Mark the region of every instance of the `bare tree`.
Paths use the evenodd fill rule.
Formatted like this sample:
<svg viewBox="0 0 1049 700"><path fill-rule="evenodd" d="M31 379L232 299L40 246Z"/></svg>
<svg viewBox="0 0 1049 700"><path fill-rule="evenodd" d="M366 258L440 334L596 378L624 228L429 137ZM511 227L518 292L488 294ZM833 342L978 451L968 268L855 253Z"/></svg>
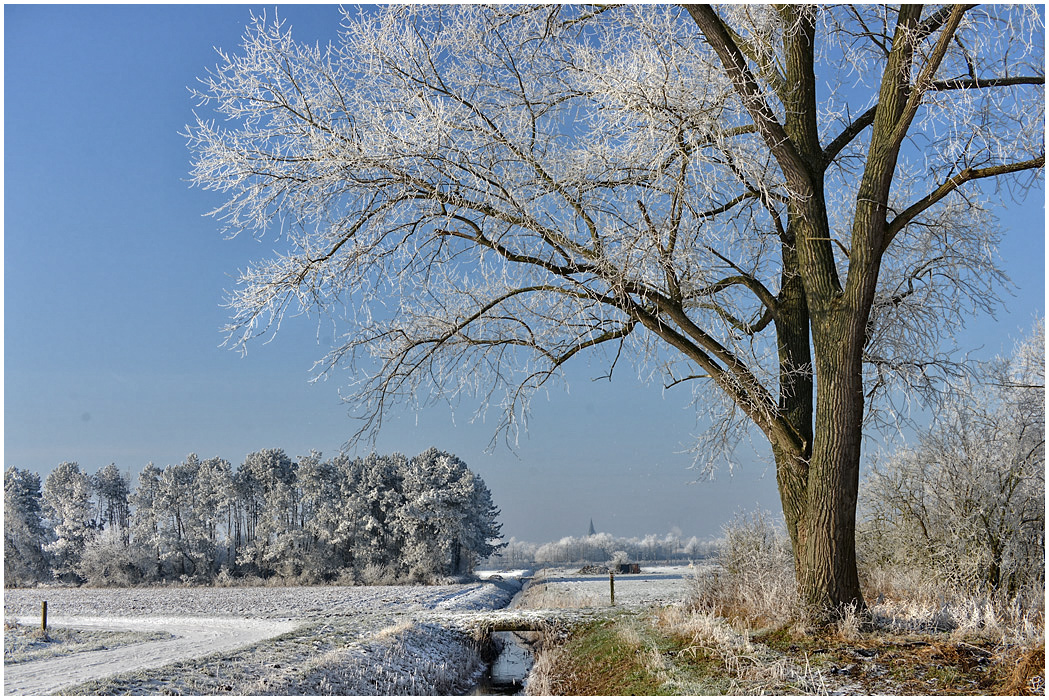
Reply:
<svg viewBox="0 0 1049 700"><path fill-rule="evenodd" d="M252 21L239 54L221 54L196 97L228 121L200 119L187 130L197 185L227 194L216 211L230 234L279 228L285 241L276 256L243 269L232 297L229 341L237 347L277 329L286 313L319 313L341 338L319 368L349 367L359 379L349 394L370 432L394 403L471 399L481 412L498 407L508 438L527 414L527 398L585 352L611 376L621 361L665 385L714 385L725 409L703 449L728 445L744 426L755 426L771 444L801 595L816 618L862 599L855 568L855 512L864 419L879 418L877 398L903 386L933 392L951 380L952 365L939 348L969 308L993 308L1001 277L993 253L998 234L984 201L995 186L1007 185L1019 197L1043 169L1043 22L1036 9L1011 7L605 6L399 7L345 13L342 37L332 46L298 44L281 22Z"/></svg>
<svg viewBox="0 0 1049 700"><path fill-rule="evenodd" d="M924 576L968 593L991 593L1007 601L1035 592L1035 599L1044 593L1045 525L1045 369L1044 322L1039 323L1030 337L1019 344L1011 358L990 364L982 379L937 416L912 447L872 460L861 508L865 513L863 539L867 556L884 565L921 570Z"/></svg>

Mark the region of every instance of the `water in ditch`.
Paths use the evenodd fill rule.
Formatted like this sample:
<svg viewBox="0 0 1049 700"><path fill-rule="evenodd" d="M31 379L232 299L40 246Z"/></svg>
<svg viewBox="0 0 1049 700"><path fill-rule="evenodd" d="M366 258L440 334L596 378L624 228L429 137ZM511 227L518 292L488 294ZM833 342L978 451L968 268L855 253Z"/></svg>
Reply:
<svg viewBox="0 0 1049 700"><path fill-rule="evenodd" d="M485 696L512 695L521 695L534 660L533 647L539 639L539 634L532 632L506 632L491 632L491 640L498 651L496 656L471 694ZM519 589L506 608L512 609L517 607L524 591L531 583L531 571L516 579Z"/></svg>
<svg viewBox="0 0 1049 700"><path fill-rule="evenodd" d="M493 632L492 639L499 649L498 655L492 663L474 690L472 694L485 696L516 695L521 693L533 662L531 647L537 637L536 633L504 632Z"/></svg>

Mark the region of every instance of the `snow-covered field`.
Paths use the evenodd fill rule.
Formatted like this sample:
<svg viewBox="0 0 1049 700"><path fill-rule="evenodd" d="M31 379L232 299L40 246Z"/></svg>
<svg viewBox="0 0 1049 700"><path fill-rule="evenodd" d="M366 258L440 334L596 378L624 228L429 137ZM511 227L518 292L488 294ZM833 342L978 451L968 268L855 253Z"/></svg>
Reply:
<svg viewBox="0 0 1049 700"><path fill-rule="evenodd" d="M212 654L234 649L291 631L296 627L295 622L238 618L140 617L93 616L89 617L61 617L49 619L49 626L63 628L111 630L144 632L163 631L172 636L167 639L130 644L114 649L109 648L57 656L10 666L5 663L4 694L37 695L50 693L67 686L120 673L162 666L177 660L194 658L203 652ZM33 624L34 618L18 616L17 621L22 624Z"/></svg>
<svg viewBox="0 0 1049 700"><path fill-rule="evenodd" d="M36 694L58 692L95 695L137 694L252 695L353 695L458 694L469 690L484 669L470 635L480 620L569 620L610 611L608 575L583 575L572 569L544 569L535 576L531 591L514 611L502 611L520 588L520 579L531 572L487 572L475 583L438 586L89 589L85 588L49 588L6 590L4 597L5 619L38 625L41 601L48 601L50 627L170 633L173 637L83 653L64 653L60 644L52 657L4 666L4 694ZM705 569L682 567L644 567L641 574L615 576L616 609L669 605L687 598L690 578Z"/></svg>
<svg viewBox="0 0 1049 700"><path fill-rule="evenodd" d="M444 586L88 589L84 588L47 588L4 591L5 617L29 624L38 621L41 600L48 600L49 626L171 632L175 638L122 646L117 649L64 655L4 667L4 694L44 694L62 689L84 694L158 694L168 692L200 694L308 694L359 691L427 694L467 688L482 664L470 648L466 633L423 623L444 616L504 607L520 587L515 579ZM331 667L341 668L340 685L332 685ZM368 674L344 671L349 665L368 669ZM396 660L413 665L412 673L398 667ZM389 678L375 671L377 663L388 671ZM406 678L408 687L396 685Z"/></svg>
<svg viewBox="0 0 1049 700"><path fill-rule="evenodd" d="M125 645L173 638L170 633L155 631L115 630L83 627L78 629L49 627L46 637L40 631L39 620L33 619L31 623L12 625L9 617L4 628L4 664L10 665L35 661L52 657L60 653L78 653L110 649Z"/></svg>
<svg viewBox="0 0 1049 700"><path fill-rule="evenodd" d="M4 592L4 616L39 615L41 601L48 600L50 616L161 616L170 615L187 616L312 619L333 615L358 615L393 605L404 611L452 609L486 609L506 597L495 583L478 582L470 584L435 586L377 586L257 587L234 588L178 587L121 589L59 588L9 589Z"/></svg>
<svg viewBox="0 0 1049 700"><path fill-rule="evenodd" d="M616 574L614 579L615 607L638 608L674 604L688 598L691 578L711 571L709 565L683 566L642 566L640 574ZM607 574L601 575L579 574L578 569L560 568L547 568L537 572L533 582L534 590L529 604L532 608L543 604L552 607L602 607L610 605L610 582Z"/></svg>

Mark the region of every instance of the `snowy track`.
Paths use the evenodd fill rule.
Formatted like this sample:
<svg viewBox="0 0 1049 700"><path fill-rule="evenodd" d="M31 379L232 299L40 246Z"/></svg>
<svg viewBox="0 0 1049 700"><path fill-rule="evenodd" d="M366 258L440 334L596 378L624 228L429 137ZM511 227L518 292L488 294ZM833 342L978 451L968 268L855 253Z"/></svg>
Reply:
<svg viewBox="0 0 1049 700"><path fill-rule="evenodd" d="M7 666L4 670L4 695L48 695L67 686L124 672L161 666L177 661L235 649L292 631L299 625L291 621L233 618L133 617L51 617L49 625L59 627L144 631L160 630L172 633L177 638L125 646L118 649L90 652ZM39 619L31 617L18 617L20 623L35 624Z"/></svg>

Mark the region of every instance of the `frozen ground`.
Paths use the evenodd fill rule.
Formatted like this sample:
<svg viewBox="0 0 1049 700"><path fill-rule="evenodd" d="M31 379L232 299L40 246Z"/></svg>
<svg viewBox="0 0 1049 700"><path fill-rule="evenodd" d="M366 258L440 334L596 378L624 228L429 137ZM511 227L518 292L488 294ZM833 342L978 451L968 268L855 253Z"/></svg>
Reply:
<svg viewBox="0 0 1049 700"><path fill-rule="evenodd" d="M531 595L524 596L515 610L503 610L520 587L525 571L485 572L476 583L440 586L81 589L49 588L5 591L5 619L37 624L41 601L48 600L50 626L172 633L175 638L125 645L118 648L71 654L5 666L4 694L158 695L163 694L216 695L437 695L466 693L485 668L473 645L470 632L481 624L561 621L569 623L610 611L608 576L578 574L576 569L544 569L535 578ZM687 597L690 578L703 570L686 567L643 567L641 574L615 576L616 610L673 604Z"/></svg>
<svg viewBox="0 0 1049 700"><path fill-rule="evenodd" d="M637 608L674 604L688 598L691 578L711 571L710 565L690 566L642 566L640 574L616 574L614 579L615 601L616 607ZM533 580L534 590L529 607L604 607L610 605L610 584L608 575L579 574L578 569L560 568L547 568L539 571Z"/></svg>
<svg viewBox="0 0 1049 700"><path fill-rule="evenodd" d="M8 665L36 661L66 653L75 653L111 649L125 645L171 638L172 634L154 631L146 632L99 629L78 629L50 627L46 635L40 631L39 620L33 619L31 624L10 624L15 621L11 618L5 620L4 633L4 649L3 664Z"/></svg>
<svg viewBox="0 0 1049 700"><path fill-rule="evenodd" d="M358 615L393 605L404 611L452 609L485 609L504 597L496 582L437 586L352 586L215 588L195 587L136 588L130 589L58 588L7 589L4 594L4 616L38 615L41 601L48 600L50 616L176 616L315 619L333 615Z"/></svg>
<svg viewBox="0 0 1049 700"><path fill-rule="evenodd" d="M61 690L90 694L157 694L171 692L199 694L316 694L333 691L424 693L450 691L479 671L480 660L462 650L468 641L463 633L418 624L426 619L504 607L520 586L514 580L497 580L460 585L438 586L250 588L34 589L5 591L5 618L34 623L42 600L49 601L49 626L171 632L175 639L122 646L118 649L74 654L4 667L4 694L42 694ZM343 673L337 687L323 671L349 665L370 669L368 677ZM396 667L398 657L413 664L413 673ZM372 671L380 666L390 669L397 679ZM393 681L405 677L412 685L400 688Z"/></svg>
<svg viewBox="0 0 1049 700"><path fill-rule="evenodd" d="M5 664L4 694L33 695L49 694L64 687L120 673L162 666L176 660L190 659L205 653L217 653L238 648L291 631L298 625L291 621L232 618L143 617L139 618L94 616L90 617L58 617L49 619L49 626L64 628L149 632L162 631L173 636L167 639L143 642L107 649L70 654L12 665ZM32 625L33 618L17 617L19 623Z"/></svg>

